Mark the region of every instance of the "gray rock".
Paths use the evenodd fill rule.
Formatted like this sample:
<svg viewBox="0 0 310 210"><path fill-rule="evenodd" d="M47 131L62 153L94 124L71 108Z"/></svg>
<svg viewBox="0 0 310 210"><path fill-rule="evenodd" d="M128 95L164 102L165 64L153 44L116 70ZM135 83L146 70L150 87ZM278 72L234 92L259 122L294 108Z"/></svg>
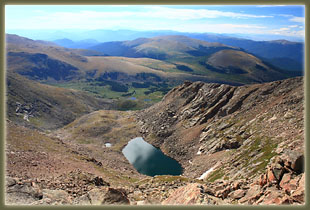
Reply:
<svg viewBox="0 0 310 210"><path fill-rule="evenodd" d="M229 198L230 197L234 199L239 199L245 196L246 192L245 190L239 189L235 191L234 191L229 194Z"/></svg>
<svg viewBox="0 0 310 210"><path fill-rule="evenodd" d="M28 205L38 200L42 199L43 196L41 190L38 188L33 187L30 183L22 183L18 184L11 179L9 177L9 181L11 185L6 188L6 204L11 205Z"/></svg>
<svg viewBox="0 0 310 210"><path fill-rule="evenodd" d="M14 178L10 177L6 177L6 187L10 187L16 184L16 180Z"/></svg>
<svg viewBox="0 0 310 210"><path fill-rule="evenodd" d="M125 204L130 204L126 194L120 190L117 189L104 187L105 188L96 188L88 192L88 195L90 199L91 204L93 205L112 204L118 204L116 205Z"/></svg>

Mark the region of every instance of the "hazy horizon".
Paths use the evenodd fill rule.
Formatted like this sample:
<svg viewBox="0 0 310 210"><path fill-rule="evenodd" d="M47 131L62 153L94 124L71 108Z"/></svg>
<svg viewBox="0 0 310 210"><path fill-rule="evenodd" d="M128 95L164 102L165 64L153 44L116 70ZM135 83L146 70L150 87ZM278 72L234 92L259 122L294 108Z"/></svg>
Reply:
<svg viewBox="0 0 310 210"><path fill-rule="evenodd" d="M181 33L209 33L235 35L246 38L266 40L279 39L283 38L291 41L304 40L305 32L305 28L304 5L242 5L200 5L196 6L188 5L179 5L175 6L169 5L106 5L83 6L77 5L50 5L46 6L30 5L8 5L4 8L6 13L5 28L7 33L28 31L29 33L38 30L36 33L46 33L51 30L55 32L83 31L106 30L127 30L144 32L153 31L173 31Z"/></svg>

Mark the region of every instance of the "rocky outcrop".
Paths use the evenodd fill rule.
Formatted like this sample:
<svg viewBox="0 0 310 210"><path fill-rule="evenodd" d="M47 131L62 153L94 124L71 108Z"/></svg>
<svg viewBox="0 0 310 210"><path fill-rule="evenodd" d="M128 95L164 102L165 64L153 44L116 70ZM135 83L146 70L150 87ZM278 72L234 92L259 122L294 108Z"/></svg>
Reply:
<svg viewBox="0 0 310 210"><path fill-rule="evenodd" d="M281 178L280 183L275 176L273 166L270 166L266 171L259 179L252 181L248 179L243 179L234 181L224 180L218 180L213 183L200 184L196 183L188 184L184 187L180 187L170 194L168 198L164 200L161 204L166 205L196 205L213 204L217 205L228 204L257 205L268 205L291 204L304 204L305 200L305 173L298 174L298 171L291 171L284 174Z"/></svg>
<svg viewBox="0 0 310 210"><path fill-rule="evenodd" d="M199 203L200 199L200 192L201 190L199 185L195 183L191 183L193 184L189 184L186 186L178 188L174 193L161 203L164 205L166 205L181 204L186 205Z"/></svg>
<svg viewBox="0 0 310 210"><path fill-rule="evenodd" d="M30 204L34 202L43 198L43 194L41 189L33 182L30 181L26 182L22 182L22 180L15 178L10 177L6 177L6 201L5 199L6 204L20 204L25 205Z"/></svg>
<svg viewBox="0 0 310 210"><path fill-rule="evenodd" d="M74 201L74 204L81 205L119 205L130 204L126 194L123 190L111 188L104 187L102 188L96 188L90 191L86 194L78 198Z"/></svg>
<svg viewBox="0 0 310 210"><path fill-rule="evenodd" d="M170 91L161 102L149 108L138 113L137 117L141 128L140 131L148 141L165 151L176 159L181 161L184 159L188 160L193 158L193 154L197 154L192 150L199 148L200 154L211 154L223 150L232 149L236 149L245 144L250 143L256 137L264 138L280 138L279 134L283 135L290 133L285 129L295 127L296 132L292 131L302 143L303 122L303 93L302 86L303 82L302 78L295 78L271 83L238 87L216 84L207 84L200 82L191 83L187 82L182 85ZM285 116L289 117L289 122L285 121ZM173 144L178 146L173 148ZM188 148L185 152L184 147ZM174 148L178 148L177 152ZM191 148L188 147L191 143Z"/></svg>

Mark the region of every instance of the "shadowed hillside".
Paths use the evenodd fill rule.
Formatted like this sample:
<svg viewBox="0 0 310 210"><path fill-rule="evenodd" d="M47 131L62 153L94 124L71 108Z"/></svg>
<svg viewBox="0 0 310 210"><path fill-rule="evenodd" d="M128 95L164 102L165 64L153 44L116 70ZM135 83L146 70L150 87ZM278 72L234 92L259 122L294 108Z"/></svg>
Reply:
<svg viewBox="0 0 310 210"><path fill-rule="evenodd" d="M112 107L112 102L108 100L98 99L80 91L64 89L38 83L27 79L15 73L7 72L7 112L8 118L22 124L44 129L53 129L61 127L71 122L76 118L84 114L100 109L108 109Z"/></svg>

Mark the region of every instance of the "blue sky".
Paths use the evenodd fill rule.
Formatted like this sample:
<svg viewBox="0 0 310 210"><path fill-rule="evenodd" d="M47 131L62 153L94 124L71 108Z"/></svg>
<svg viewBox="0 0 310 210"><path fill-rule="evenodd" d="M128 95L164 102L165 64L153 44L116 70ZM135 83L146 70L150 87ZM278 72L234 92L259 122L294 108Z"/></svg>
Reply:
<svg viewBox="0 0 310 210"><path fill-rule="evenodd" d="M116 30L120 29L141 30L171 30L183 32L197 32L202 33L207 32L237 34L248 34L279 35L291 37L304 38L304 6L300 5L293 6L291 5L253 5L243 6L239 5L229 6L202 5L198 6L180 5L176 6L154 5L132 6L120 5L110 6L106 5L86 6L68 5L70 6L58 6L54 5L44 6L37 6L7 5L5 9L6 15L5 26L6 30L19 29L50 29L54 30L77 29L93 30L98 29L109 29Z"/></svg>

